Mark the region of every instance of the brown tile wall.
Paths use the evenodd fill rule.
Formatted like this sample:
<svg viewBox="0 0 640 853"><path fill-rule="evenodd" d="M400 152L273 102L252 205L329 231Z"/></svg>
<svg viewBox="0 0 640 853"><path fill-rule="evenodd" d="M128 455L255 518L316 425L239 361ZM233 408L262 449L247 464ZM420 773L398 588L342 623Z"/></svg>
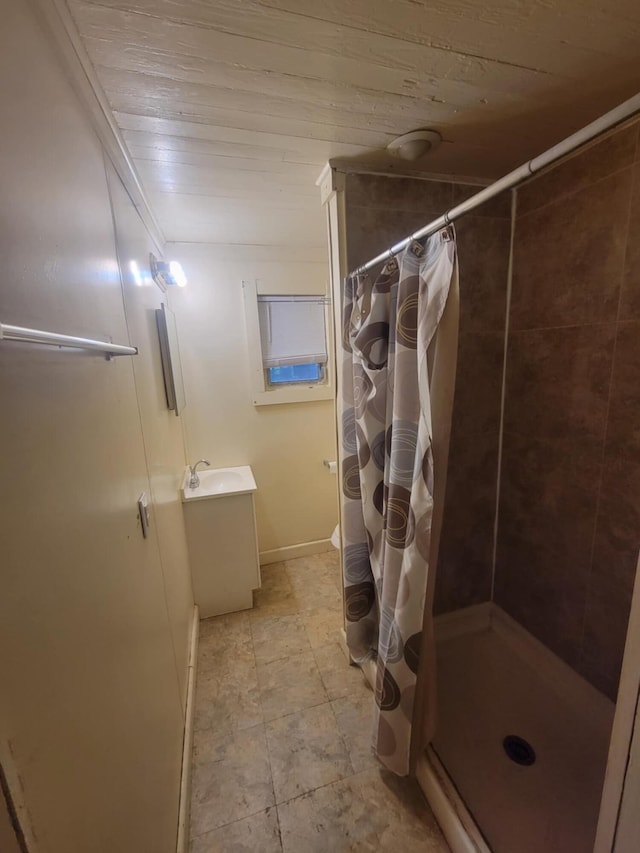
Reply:
<svg viewBox="0 0 640 853"><path fill-rule="evenodd" d="M457 224L461 298L460 335L445 514L437 574L436 611L441 612L485 601L490 597L491 586L497 470L510 221L510 197L497 199L473 215L464 217ZM460 184L368 175L348 175L346 181L347 255L350 269L357 266L462 200L478 188Z"/></svg>
<svg viewBox="0 0 640 853"><path fill-rule="evenodd" d="M640 539L640 155L637 123L605 139L519 189L515 237L513 283L507 365L505 414L495 598L509 613L594 684L615 699Z"/></svg>

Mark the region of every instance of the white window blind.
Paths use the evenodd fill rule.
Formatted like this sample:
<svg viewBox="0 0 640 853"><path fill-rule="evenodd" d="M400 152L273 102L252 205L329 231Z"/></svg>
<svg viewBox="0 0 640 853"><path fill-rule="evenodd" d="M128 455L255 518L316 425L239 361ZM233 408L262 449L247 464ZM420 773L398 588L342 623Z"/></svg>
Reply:
<svg viewBox="0 0 640 853"><path fill-rule="evenodd" d="M258 296L258 307L263 363L265 368L278 367L287 365L316 363L325 364L327 359L324 298L320 296L266 296Z"/></svg>

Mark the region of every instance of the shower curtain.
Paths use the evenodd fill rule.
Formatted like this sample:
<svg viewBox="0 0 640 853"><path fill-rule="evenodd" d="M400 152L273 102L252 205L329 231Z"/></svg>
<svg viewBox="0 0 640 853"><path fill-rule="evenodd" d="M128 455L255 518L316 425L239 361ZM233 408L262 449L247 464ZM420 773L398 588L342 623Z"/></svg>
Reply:
<svg viewBox="0 0 640 853"><path fill-rule="evenodd" d="M359 663L372 658L377 661L374 748L382 763L401 776L409 772L411 736L430 554L434 485L433 443L428 352L445 307L452 280L457 283L455 236L451 226L425 240L411 242L398 261L391 259L372 283L367 275L347 278L344 289L341 418L342 422L343 558L347 642L353 659Z"/></svg>

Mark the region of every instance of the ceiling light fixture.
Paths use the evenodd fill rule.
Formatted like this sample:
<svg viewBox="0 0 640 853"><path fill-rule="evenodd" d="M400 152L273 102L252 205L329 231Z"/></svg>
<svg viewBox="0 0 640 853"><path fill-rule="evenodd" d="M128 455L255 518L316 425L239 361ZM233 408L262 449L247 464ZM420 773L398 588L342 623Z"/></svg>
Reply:
<svg viewBox="0 0 640 853"><path fill-rule="evenodd" d="M388 144L387 149L391 154L407 161L416 161L432 151L440 144L442 137L437 131L427 129L423 130L417 130L401 135Z"/></svg>

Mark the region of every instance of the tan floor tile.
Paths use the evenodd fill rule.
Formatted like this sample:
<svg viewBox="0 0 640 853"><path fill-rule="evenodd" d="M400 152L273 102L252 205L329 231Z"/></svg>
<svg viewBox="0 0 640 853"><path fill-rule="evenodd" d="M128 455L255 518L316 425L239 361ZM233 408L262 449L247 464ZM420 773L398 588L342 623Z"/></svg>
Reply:
<svg viewBox="0 0 640 853"><path fill-rule="evenodd" d="M326 569L289 571L288 575L295 599L300 609L334 608L338 611L342 610L341 596L331 576Z"/></svg>
<svg viewBox="0 0 640 853"><path fill-rule="evenodd" d="M298 605L293 592L287 572L283 563L274 563L262 567L261 571L262 579L262 587L254 592L254 607L249 613L250 619L260 618L265 616L292 615L298 612Z"/></svg>
<svg viewBox="0 0 640 853"><path fill-rule="evenodd" d="M329 563L322 554L320 555L313 555L283 562L285 569L293 585L297 579L305 579L310 582L320 579L331 580L335 570L332 564Z"/></svg>
<svg viewBox="0 0 640 853"><path fill-rule="evenodd" d="M205 637L199 644L198 651L198 678L221 677L226 674L255 666L255 655L252 641L244 638L238 640L234 645L227 643L223 645L224 651L221 650L216 636Z"/></svg>
<svg viewBox="0 0 640 853"><path fill-rule="evenodd" d="M305 610L301 615L302 620L306 631L309 642L312 648L323 646L335 641L340 634L343 626L343 620L341 611L334 607L330 608L322 608Z"/></svg>
<svg viewBox="0 0 640 853"><path fill-rule="evenodd" d="M264 718L268 721L327 701L327 696L312 651L258 665L258 682Z"/></svg>
<svg viewBox="0 0 640 853"><path fill-rule="evenodd" d="M327 574L342 596L343 582L342 573L339 553L336 549L332 551L317 555L320 565L327 573Z"/></svg>
<svg viewBox="0 0 640 853"><path fill-rule="evenodd" d="M263 721L257 678L256 664L252 653L250 662L226 661L216 670L215 664L220 664L219 660L211 661L206 674L199 673L196 686L195 731L212 728L218 735L258 725Z"/></svg>
<svg viewBox="0 0 640 853"><path fill-rule="evenodd" d="M321 673L343 668L345 665L349 667L349 660L341 644L337 641L334 641L318 647L313 651Z"/></svg>
<svg viewBox="0 0 640 853"><path fill-rule="evenodd" d="M385 771L371 770L326 786L278 806L284 853L344 853L348 851L390 851L396 853L445 853L448 849L432 814L413 780L399 778Z"/></svg>
<svg viewBox="0 0 640 853"><path fill-rule="evenodd" d="M271 764L276 801L280 803L353 774L353 770L330 704L326 703L278 719L266 725L266 732Z"/></svg>
<svg viewBox="0 0 640 853"><path fill-rule="evenodd" d="M193 838L229 823L245 818L275 804L264 726L256 727L220 737L199 737L194 750L194 768L192 784L191 821L191 834Z"/></svg>
<svg viewBox="0 0 640 853"><path fill-rule="evenodd" d="M345 696L363 694L370 690L361 668L350 664L340 644L334 642L312 649L326 690L330 700Z"/></svg>
<svg viewBox="0 0 640 853"><path fill-rule="evenodd" d="M331 703L338 727L347 748L353 768L356 773L372 768L381 766L373 753L372 744L374 701L372 690L367 689L365 693L343 697L335 700Z"/></svg>
<svg viewBox="0 0 640 853"><path fill-rule="evenodd" d="M224 826L193 839L190 848L190 853L281 853L282 849L276 807L272 807L264 811L245 819Z"/></svg>
<svg viewBox="0 0 640 853"><path fill-rule="evenodd" d="M287 615L285 616L266 616L262 618L254 618L251 623L256 660L259 664L266 663L311 650L305 627L300 616L296 615Z"/></svg>
<svg viewBox="0 0 640 853"><path fill-rule="evenodd" d="M251 642L251 629L247 610L238 613L228 614L203 620L200 621L199 630L198 658L199 662L205 658L235 655Z"/></svg>

